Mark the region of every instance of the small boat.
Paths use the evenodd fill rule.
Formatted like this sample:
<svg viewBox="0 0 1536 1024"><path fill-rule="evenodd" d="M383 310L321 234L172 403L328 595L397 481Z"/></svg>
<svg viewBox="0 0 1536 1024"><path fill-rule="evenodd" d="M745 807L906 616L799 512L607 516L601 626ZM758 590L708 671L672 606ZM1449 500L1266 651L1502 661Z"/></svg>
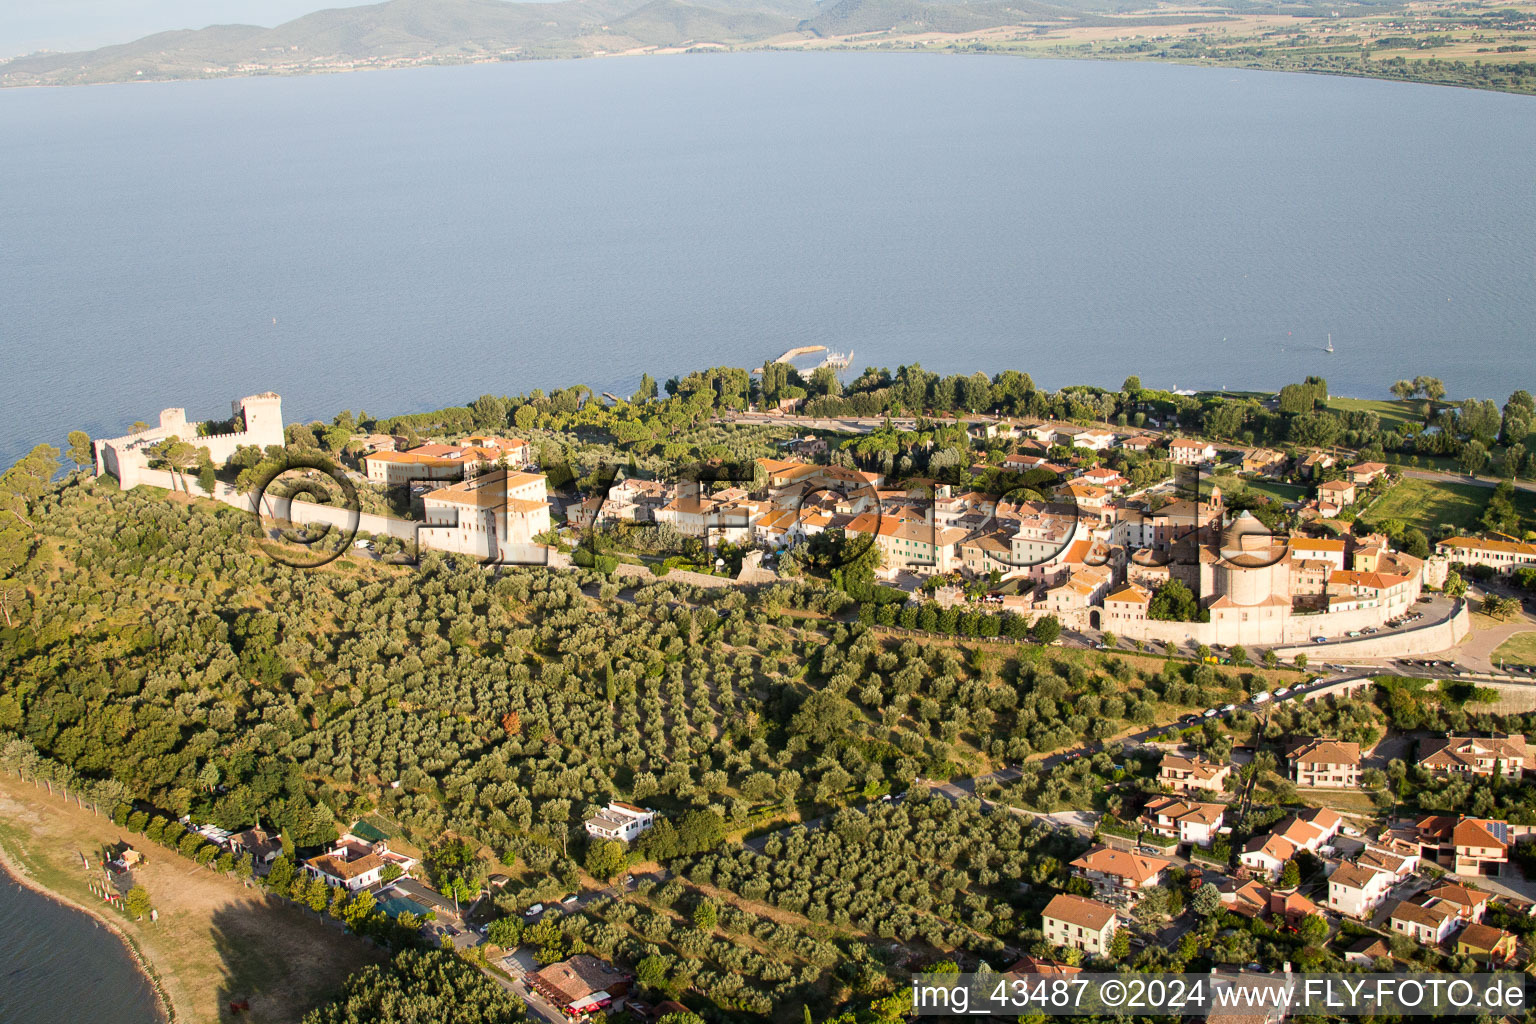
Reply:
<svg viewBox="0 0 1536 1024"><path fill-rule="evenodd" d="M1331 339L1331 332L1328 336L1328 341L1324 351L1329 354L1333 354L1334 350Z"/></svg>

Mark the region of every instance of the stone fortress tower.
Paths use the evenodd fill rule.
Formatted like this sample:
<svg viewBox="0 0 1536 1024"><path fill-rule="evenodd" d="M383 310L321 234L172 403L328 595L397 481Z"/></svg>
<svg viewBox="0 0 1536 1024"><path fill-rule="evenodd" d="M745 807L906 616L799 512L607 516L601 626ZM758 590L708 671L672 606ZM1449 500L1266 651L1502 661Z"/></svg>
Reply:
<svg viewBox="0 0 1536 1024"><path fill-rule="evenodd" d="M280 396L272 392L264 392L232 401L232 417L243 425L243 430L198 437L196 423L189 423L183 408L171 408L160 411L158 426L116 438L97 439L93 442L96 474L110 473L118 479L120 487L128 490L143 481L141 475L148 467L148 448L173 437L189 443L195 448L206 448L215 464L222 464L240 447L250 445L264 448L270 445L283 445L285 440Z"/></svg>

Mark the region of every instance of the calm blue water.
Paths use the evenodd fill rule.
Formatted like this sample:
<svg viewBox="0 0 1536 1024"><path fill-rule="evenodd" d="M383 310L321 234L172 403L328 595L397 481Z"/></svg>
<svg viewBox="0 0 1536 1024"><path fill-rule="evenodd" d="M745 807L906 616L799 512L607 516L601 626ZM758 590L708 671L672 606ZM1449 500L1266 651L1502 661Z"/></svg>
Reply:
<svg viewBox="0 0 1536 1024"><path fill-rule="evenodd" d="M945 372L1025 368L1044 384L1118 383L1134 371L1150 386L1275 386L1321 371L1339 394L1382 395L1392 379L1426 373L1443 377L1453 393L1504 397L1518 385L1536 389L1536 98L1360 80L1153 65L890 54L745 54L513 64L313 77L0 92L0 347L8 381L0 408L0 457L78 427L111 434L172 404L198 417L227 415L228 399L270 387L283 393L288 417L328 416L343 407L385 414L576 382L627 393L645 369L659 376L721 362L741 365L802 343L854 350L856 367L913 362ZM1319 352L1331 330L1338 354Z"/></svg>
<svg viewBox="0 0 1536 1024"><path fill-rule="evenodd" d="M109 1021L113 1024L157 1024L161 1019L150 983L138 969L119 939L89 916L21 886L0 869L0 1020L8 1024L59 1024L63 1022Z"/></svg>

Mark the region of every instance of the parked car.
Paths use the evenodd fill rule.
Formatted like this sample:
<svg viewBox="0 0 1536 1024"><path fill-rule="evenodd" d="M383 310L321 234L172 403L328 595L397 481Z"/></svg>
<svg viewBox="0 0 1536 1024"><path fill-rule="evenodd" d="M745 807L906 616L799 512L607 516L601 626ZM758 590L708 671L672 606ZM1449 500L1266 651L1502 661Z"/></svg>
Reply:
<svg viewBox="0 0 1536 1024"><path fill-rule="evenodd" d="M1315 644L1322 644L1327 642L1327 638L1324 636L1315 636L1310 639Z"/></svg>
<svg viewBox="0 0 1536 1024"><path fill-rule="evenodd" d="M1218 714L1217 709L1206 709L1202 714L1201 717L1207 719L1214 717Z"/></svg>
<svg viewBox="0 0 1536 1024"><path fill-rule="evenodd" d="M579 898L579 894L570 894L562 899L560 902L564 905L568 905L575 904Z"/></svg>
<svg viewBox="0 0 1536 1024"><path fill-rule="evenodd" d="M1273 699L1273 695L1268 692L1262 692L1252 696L1252 703L1257 706L1268 702Z"/></svg>
<svg viewBox="0 0 1536 1024"><path fill-rule="evenodd" d="M546 907L541 903L536 903L524 910L524 916L530 918L535 917L542 913Z"/></svg>
<svg viewBox="0 0 1536 1024"><path fill-rule="evenodd" d="M1236 710L1236 704L1229 703L1222 706L1221 711L1225 713L1230 713Z"/></svg>

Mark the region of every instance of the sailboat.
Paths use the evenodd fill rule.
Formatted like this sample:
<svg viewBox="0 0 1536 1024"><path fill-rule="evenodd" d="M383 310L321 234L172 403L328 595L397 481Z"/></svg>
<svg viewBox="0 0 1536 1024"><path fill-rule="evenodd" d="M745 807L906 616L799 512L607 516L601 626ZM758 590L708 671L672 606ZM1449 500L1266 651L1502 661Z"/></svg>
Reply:
<svg viewBox="0 0 1536 1024"><path fill-rule="evenodd" d="M1329 354L1333 354L1334 350L1331 339L1331 332L1328 336L1328 341L1324 351Z"/></svg>

